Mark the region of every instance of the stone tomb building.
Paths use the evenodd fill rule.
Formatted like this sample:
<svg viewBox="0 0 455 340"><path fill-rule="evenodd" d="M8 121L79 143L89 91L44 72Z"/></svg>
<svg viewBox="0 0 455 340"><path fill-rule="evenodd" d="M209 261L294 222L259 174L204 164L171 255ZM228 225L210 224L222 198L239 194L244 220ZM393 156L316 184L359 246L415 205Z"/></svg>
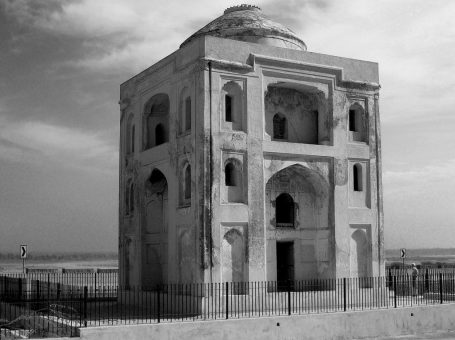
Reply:
<svg viewBox="0 0 455 340"><path fill-rule="evenodd" d="M178 50L122 84L120 92L121 117L119 235L121 284L154 288L157 284L170 283L283 280L384 275L383 228L380 145L378 63L308 52L305 43L287 28L270 20L255 6L242 5L227 9L222 15L184 41Z"/></svg>

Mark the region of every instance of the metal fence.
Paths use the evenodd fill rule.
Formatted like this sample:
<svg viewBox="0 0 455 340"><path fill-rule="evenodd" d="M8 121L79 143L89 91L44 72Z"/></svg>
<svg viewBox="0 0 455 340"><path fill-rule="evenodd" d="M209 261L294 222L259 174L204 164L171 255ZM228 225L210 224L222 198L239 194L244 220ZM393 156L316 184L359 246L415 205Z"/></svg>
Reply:
<svg viewBox="0 0 455 340"><path fill-rule="evenodd" d="M405 307L455 302L455 276L451 274L436 274L422 273L418 277L389 275L385 277L329 279L277 282L268 281L252 282L244 282L169 284L151 288L145 287L124 287L101 285L69 286L53 281L42 281L19 277L0 277L0 334L12 338L16 337L77 336L79 328L92 326L223 319L338 312Z"/></svg>

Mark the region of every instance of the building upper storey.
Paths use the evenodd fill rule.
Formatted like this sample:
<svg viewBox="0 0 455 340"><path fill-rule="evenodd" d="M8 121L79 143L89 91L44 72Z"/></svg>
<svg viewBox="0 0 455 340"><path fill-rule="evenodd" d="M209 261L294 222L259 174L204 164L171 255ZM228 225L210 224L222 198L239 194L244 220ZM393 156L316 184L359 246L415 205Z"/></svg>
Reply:
<svg viewBox="0 0 455 340"><path fill-rule="evenodd" d="M307 46L296 34L286 27L267 18L258 7L247 5L229 7L223 15L214 20L196 32L184 41L178 50L122 84L121 91L132 82L140 82L150 75L157 76L177 70L199 59L204 59L225 62L232 65L238 63L238 67L253 68L256 57L266 57L293 61L316 66L324 66L332 68L334 72L338 72L338 80L369 84L377 86L379 82L378 73L378 64L374 62L358 60L316 53L307 51Z"/></svg>

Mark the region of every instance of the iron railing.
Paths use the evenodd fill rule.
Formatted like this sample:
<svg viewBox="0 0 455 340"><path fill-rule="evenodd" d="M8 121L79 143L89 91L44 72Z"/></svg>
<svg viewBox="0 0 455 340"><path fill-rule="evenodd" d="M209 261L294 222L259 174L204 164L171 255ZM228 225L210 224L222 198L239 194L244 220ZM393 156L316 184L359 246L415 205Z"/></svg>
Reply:
<svg viewBox="0 0 455 340"><path fill-rule="evenodd" d="M455 275L444 273L433 274L425 273L415 277L411 275L359 278L324 279L279 282L271 281L208 283L169 284L152 287L125 287L101 285L69 286L51 279L42 281L23 277L0 277L0 334L11 336L78 336L78 328L91 326L223 319L338 312L405 307L446 303L453 303L455 299Z"/></svg>

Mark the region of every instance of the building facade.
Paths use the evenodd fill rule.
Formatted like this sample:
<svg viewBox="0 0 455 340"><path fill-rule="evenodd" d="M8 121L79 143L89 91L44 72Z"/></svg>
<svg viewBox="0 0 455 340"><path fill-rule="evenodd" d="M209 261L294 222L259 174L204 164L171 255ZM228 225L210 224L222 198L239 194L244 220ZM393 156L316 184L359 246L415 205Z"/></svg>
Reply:
<svg viewBox="0 0 455 340"><path fill-rule="evenodd" d="M308 52L305 43L291 31L267 18L258 7L243 5L227 9L224 14L188 38L178 50L122 84L120 90L121 126L120 157L119 232L120 281L125 286L154 287L159 284L173 283L277 280L375 276L384 274L383 231L378 67L376 63Z"/></svg>

